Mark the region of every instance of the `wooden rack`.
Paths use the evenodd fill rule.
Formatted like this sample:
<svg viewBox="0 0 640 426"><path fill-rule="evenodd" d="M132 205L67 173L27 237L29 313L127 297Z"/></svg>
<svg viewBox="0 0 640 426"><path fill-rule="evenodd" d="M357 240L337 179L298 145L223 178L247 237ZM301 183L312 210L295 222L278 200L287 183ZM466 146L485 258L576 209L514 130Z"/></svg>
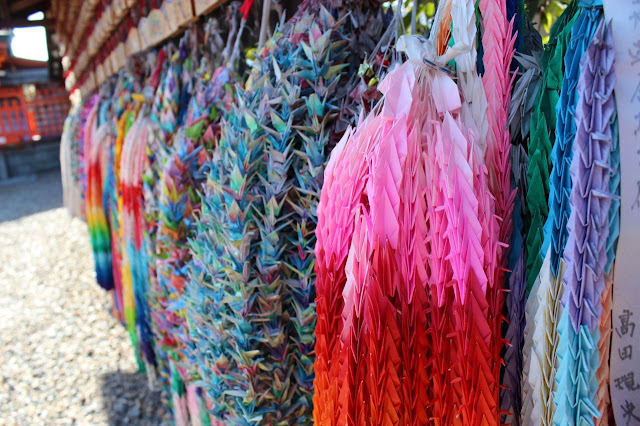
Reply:
<svg viewBox="0 0 640 426"><path fill-rule="evenodd" d="M74 30L67 40L63 37L62 43L66 48L64 63L65 71L65 87L70 92L79 89L82 97L94 91L97 86L124 67L127 57L156 46L182 32L193 22L203 15L211 12L222 4L226 0L89 0L78 6L72 1L70 5L64 5L64 0L58 0L54 6L59 19L71 19L68 15L69 9L80 9L78 20L71 25L58 21L59 28L67 28L71 26Z"/></svg>

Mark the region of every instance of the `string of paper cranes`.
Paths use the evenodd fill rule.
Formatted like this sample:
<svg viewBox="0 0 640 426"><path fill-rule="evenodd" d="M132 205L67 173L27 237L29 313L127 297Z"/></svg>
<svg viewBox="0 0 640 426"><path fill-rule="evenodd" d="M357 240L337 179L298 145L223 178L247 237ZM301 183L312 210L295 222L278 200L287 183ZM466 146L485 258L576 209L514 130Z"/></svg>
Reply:
<svg viewBox="0 0 640 426"><path fill-rule="evenodd" d="M640 357L632 354L640 341L634 333L640 306L633 255L640 237L638 135L640 108L640 36L628 12L640 14L640 1L572 0L552 27L546 44L526 15L524 0L439 0L427 35L405 35L400 12L374 1L305 1L256 48L246 22L251 3L227 5L202 24L194 24L179 40L128 58L124 69L78 103L68 117L61 147L66 206L88 222L98 283L113 295L114 314L130 335L140 367L162 389L177 424L295 425L614 425L640 424Z"/></svg>

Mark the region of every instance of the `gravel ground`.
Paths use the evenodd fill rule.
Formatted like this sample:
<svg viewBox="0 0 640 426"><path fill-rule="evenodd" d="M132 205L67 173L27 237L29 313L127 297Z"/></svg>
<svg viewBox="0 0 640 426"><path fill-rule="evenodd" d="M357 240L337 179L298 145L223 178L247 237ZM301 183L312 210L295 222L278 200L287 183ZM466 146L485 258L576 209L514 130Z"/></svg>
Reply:
<svg viewBox="0 0 640 426"><path fill-rule="evenodd" d="M59 172L0 184L0 334L0 425L73 424L85 425L150 424L167 424L168 415L160 400L159 391L150 391L145 374L137 373L132 349L125 330L110 314L111 298L96 285L86 224L77 219L71 219L61 204L61 188Z"/></svg>

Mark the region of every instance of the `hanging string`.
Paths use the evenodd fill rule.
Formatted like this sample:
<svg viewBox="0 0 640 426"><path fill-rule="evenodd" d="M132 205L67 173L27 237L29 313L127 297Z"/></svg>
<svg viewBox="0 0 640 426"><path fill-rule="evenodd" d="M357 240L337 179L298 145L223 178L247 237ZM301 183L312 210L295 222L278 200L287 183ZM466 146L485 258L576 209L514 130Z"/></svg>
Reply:
<svg viewBox="0 0 640 426"><path fill-rule="evenodd" d="M269 25L269 18L271 7L271 0L263 0L263 6L261 22L259 37L259 48L263 47L265 42L267 33L267 29Z"/></svg>
<svg viewBox="0 0 640 426"><path fill-rule="evenodd" d="M236 62L239 57L240 50L239 45L240 47L240 41L245 27L246 21L245 17L241 20L240 27L238 31L237 37L236 37L231 56L229 63L233 69Z"/></svg>
<svg viewBox="0 0 640 426"><path fill-rule="evenodd" d="M242 13L242 17L240 25L235 41L229 62L232 68L239 58L240 50L240 42L249 14L251 7L253 6L254 0L244 0L243 4L239 7L239 11Z"/></svg>
<svg viewBox="0 0 640 426"><path fill-rule="evenodd" d="M397 40L402 33L403 33L404 27L402 19L402 13L401 15L403 0L398 0L396 4L396 9L395 13L396 21L396 38Z"/></svg>
<svg viewBox="0 0 640 426"><path fill-rule="evenodd" d="M413 0L412 8L411 27L411 34L414 35L416 34L416 25L417 9L419 4L419 0Z"/></svg>
<svg viewBox="0 0 640 426"><path fill-rule="evenodd" d="M228 11L230 12L228 14L230 23L230 27L228 31L228 35L226 44L222 55L225 63L231 63L232 49L234 45L233 41L235 40L234 38L238 29L237 19L235 17L235 12L239 9L236 2L230 4Z"/></svg>

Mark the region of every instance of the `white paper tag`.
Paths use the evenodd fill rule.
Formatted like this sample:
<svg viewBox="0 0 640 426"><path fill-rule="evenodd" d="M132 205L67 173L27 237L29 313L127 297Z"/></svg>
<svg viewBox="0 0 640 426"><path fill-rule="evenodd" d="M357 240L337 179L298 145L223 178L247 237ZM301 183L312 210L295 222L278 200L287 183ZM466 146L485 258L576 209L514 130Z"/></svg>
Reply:
<svg viewBox="0 0 640 426"><path fill-rule="evenodd" d="M612 21L612 29L615 46L616 98L619 129L621 164L621 209L620 234L615 262L612 321L613 330L610 363L610 385L613 410L617 425L640 425L640 270L638 259L640 248L640 0L604 0L605 18Z"/></svg>

